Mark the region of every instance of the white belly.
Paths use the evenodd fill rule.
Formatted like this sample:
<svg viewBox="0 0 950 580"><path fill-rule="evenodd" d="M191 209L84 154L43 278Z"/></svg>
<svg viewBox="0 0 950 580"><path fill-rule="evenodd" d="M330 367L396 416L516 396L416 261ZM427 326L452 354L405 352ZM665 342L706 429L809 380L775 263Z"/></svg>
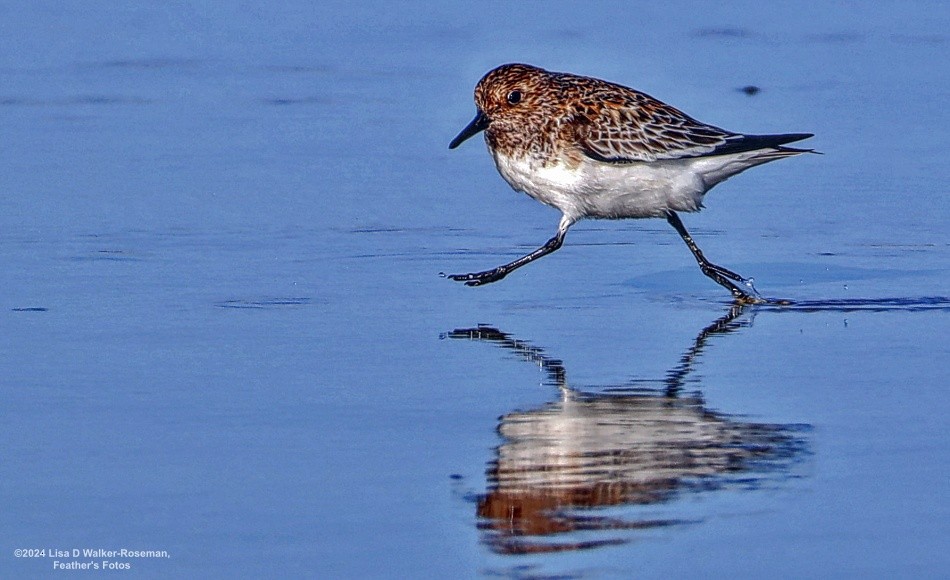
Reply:
<svg viewBox="0 0 950 580"><path fill-rule="evenodd" d="M496 165L503 178L516 190L524 192L541 202L556 208L572 219L591 218L606 218L610 219L660 217L667 211L697 211L700 207L702 198L707 188L701 176L690 168L687 161L668 161L647 163L609 164L586 159L572 169L563 161L545 166L532 164L527 158L515 158L494 154Z"/></svg>
<svg viewBox="0 0 950 580"><path fill-rule="evenodd" d="M497 169L513 188L559 210L572 220L588 217L609 219L663 217L667 211L697 212L702 206L703 195L713 186L751 167L786 156L796 154L770 148L736 154L621 164L604 163L584 157L572 167L565 159L543 166L527 157L515 158L493 152Z"/></svg>

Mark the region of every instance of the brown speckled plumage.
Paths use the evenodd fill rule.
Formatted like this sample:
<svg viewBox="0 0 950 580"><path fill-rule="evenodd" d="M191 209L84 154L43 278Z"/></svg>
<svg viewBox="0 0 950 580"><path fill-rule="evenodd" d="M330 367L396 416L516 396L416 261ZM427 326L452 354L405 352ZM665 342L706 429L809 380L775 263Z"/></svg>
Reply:
<svg viewBox="0 0 950 580"><path fill-rule="evenodd" d="M492 70L481 79L475 90L475 103L492 121L485 134L491 147L509 151L525 151L532 156L549 162L553 161L552 154L571 154L565 149L574 149L593 159L616 163L645 162L707 155L722 150L734 153L748 137L700 122L679 110L637 90L594 78L555 72L524 64L509 64ZM516 89L523 96L517 104L509 104L506 97ZM788 142L804 135L789 135ZM752 148L762 147L762 143L751 143Z"/></svg>
<svg viewBox="0 0 950 580"><path fill-rule="evenodd" d="M453 149L482 130L499 172L513 188L563 212L556 235L534 252L491 270L449 276L474 287L500 280L512 271L559 249L570 226L582 218L617 219L663 217L676 229L693 254L704 274L729 290L737 301L761 302L748 279L706 260L676 214L701 210L703 198L712 187L751 167L808 151L783 145L812 136L808 134L744 135L706 124L644 93L606 81L571 74L551 72L525 64L507 64L488 72L475 88L476 117L448 145Z"/></svg>

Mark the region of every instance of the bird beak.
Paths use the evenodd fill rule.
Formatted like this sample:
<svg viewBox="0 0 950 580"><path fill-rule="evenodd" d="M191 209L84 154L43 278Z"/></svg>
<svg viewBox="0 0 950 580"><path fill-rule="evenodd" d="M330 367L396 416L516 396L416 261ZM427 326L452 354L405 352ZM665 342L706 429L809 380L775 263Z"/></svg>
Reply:
<svg viewBox="0 0 950 580"><path fill-rule="evenodd" d="M479 109L474 119L453 139L449 145L450 150L457 147L463 142L481 131L485 130L489 124L489 118Z"/></svg>

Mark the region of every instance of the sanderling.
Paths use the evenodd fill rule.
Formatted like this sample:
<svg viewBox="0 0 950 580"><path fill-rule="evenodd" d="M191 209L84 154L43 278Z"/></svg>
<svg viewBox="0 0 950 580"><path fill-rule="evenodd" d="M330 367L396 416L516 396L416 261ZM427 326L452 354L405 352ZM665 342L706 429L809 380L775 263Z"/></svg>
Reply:
<svg viewBox="0 0 950 580"><path fill-rule="evenodd" d="M642 92L602 80L546 70L525 64L507 64L488 72L475 87L476 116L450 143L451 150L482 130L498 171L511 187L563 212L555 235L541 247L513 261L487 271L447 276L472 287L498 281L514 270L559 249L569 228L581 218L665 218L685 241L704 274L729 290L738 302L763 302L747 279L707 260L687 231L676 212L698 212L706 192L719 183L753 166L811 151L783 146L813 136L807 133L768 135L743 135L705 124Z"/></svg>

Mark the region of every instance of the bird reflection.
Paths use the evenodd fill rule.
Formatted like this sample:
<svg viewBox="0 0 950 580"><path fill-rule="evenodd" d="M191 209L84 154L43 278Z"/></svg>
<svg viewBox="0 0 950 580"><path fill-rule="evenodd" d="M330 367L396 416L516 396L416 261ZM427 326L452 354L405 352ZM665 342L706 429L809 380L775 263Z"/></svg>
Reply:
<svg viewBox="0 0 950 580"><path fill-rule="evenodd" d="M688 377L712 337L730 334L750 324L743 314L746 306L735 305L723 316L702 329L676 365L661 380L638 380L588 393L569 387L563 362L546 354L543 349L489 326L454 330L446 337L490 342L539 365L562 396L538 409L508 413L500 418L499 433L504 440L488 470L488 491L478 496L477 510L486 543L499 554L519 554L587 549L627 542L630 535L619 530L647 529L686 523L678 519L632 518L607 513L610 506L648 506L669 502L687 493L728 487L757 488L770 480L788 478L791 465L805 450L802 425L781 425L746 422L707 409L700 393L683 394Z"/></svg>

